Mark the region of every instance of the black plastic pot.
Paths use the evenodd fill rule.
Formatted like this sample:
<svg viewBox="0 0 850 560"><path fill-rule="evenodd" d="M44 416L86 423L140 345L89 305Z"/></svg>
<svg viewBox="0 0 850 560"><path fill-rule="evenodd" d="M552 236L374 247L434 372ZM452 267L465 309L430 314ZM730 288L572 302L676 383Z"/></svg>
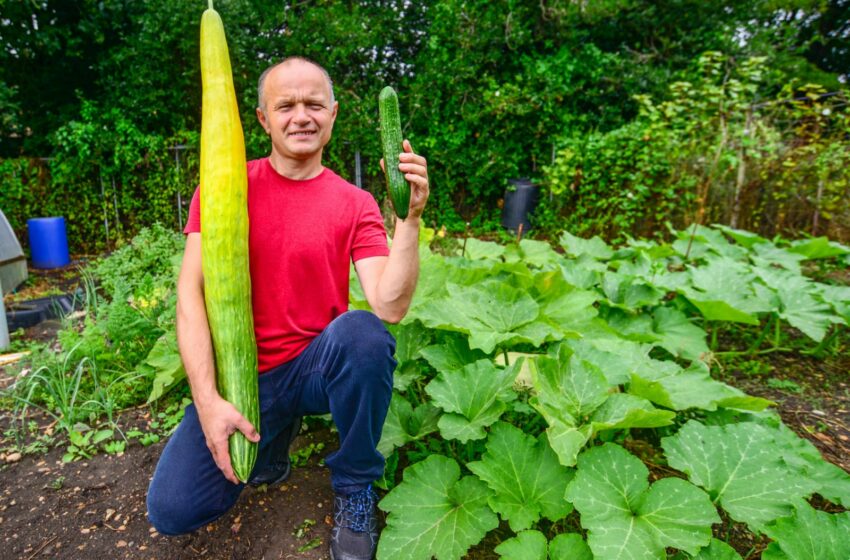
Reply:
<svg viewBox="0 0 850 560"><path fill-rule="evenodd" d="M532 227L530 218L537 204L539 196L539 187L526 178L509 180L510 185L505 191L502 215L502 226L510 230L518 230L521 224L524 232Z"/></svg>
<svg viewBox="0 0 850 560"><path fill-rule="evenodd" d="M10 304L6 310L6 318L9 332L22 328L28 328L36 325L44 320L63 317L74 310L74 301L72 297L67 295L57 295L20 302Z"/></svg>

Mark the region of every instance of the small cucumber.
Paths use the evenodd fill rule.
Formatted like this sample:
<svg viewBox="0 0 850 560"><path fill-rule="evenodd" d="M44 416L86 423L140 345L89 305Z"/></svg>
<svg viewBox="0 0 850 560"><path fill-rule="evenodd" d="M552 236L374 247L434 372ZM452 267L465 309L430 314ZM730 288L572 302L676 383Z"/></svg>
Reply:
<svg viewBox="0 0 850 560"><path fill-rule="evenodd" d="M386 86L379 94L379 107L382 145L387 181L387 189L397 216L403 220L407 217L410 203L410 187L404 176L398 167L399 163L399 155L402 151L402 136L400 122L400 115L397 95L392 87Z"/></svg>

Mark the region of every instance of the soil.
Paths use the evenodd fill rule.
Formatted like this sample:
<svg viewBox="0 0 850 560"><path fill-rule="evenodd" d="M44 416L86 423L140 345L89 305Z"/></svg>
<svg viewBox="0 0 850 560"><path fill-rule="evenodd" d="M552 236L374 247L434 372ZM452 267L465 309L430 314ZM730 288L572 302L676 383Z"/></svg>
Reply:
<svg viewBox="0 0 850 560"><path fill-rule="evenodd" d="M4 558L27 559L43 558L68 559L108 558L172 560L188 558L235 559L276 559L299 558L317 560L327 558L333 496L327 469L319 465L319 458L311 458L305 466L293 469L291 477L282 485L258 488L246 487L235 507L219 520L189 535L169 537L158 534L147 521L145 499L149 482L164 446L162 442L148 447L136 444L120 455L99 454L84 462L64 463L61 459L63 450L55 449L44 455L27 456L0 470L0 539ZM300 435L294 447L306 445L312 440L334 438L326 431Z"/></svg>

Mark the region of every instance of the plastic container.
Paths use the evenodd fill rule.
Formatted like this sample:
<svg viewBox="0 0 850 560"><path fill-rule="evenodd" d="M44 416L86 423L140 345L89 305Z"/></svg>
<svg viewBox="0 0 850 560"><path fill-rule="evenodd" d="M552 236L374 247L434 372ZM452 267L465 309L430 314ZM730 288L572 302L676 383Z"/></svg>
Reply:
<svg viewBox="0 0 850 560"><path fill-rule="evenodd" d="M510 230L518 230L521 223L524 232L531 228L531 223L529 219L537 204L539 192L539 187L531 182L529 179L514 179L509 181L511 186L506 189L504 197L504 204L502 214L502 226Z"/></svg>
<svg viewBox="0 0 850 560"><path fill-rule="evenodd" d="M70 263L65 222L64 217L31 218L27 222L32 265L36 268L43 269L57 268L66 266Z"/></svg>

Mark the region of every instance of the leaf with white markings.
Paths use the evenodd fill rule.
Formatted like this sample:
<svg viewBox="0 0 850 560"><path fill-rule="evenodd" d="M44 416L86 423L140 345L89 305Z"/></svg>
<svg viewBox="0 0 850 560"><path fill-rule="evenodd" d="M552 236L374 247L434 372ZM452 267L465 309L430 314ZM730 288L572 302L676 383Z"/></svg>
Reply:
<svg viewBox="0 0 850 560"><path fill-rule="evenodd" d="M765 527L765 533L775 541L763 553L762 560L847 560L850 555L850 512L831 514L816 510L807 503L802 502L796 508L792 516L781 519Z"/></svg>
<svg viewBox="0 0 850 560"><path fill-rule="evenodd" d="M776 442L771 429L755 423L744 423L721 426L706 426L692 419L674 436L662 438L662 444L670 466L686 473L690 481L705 489L715 503L720 505L736 520L744 522L756 530L762 530L767 523L792 513L794 503L816 491L816 485L783 459L783 445Z"/></svg>
<svg viewBox="0 0 850 560"><path fill-rule="evenodd" d="M380 502L379 507L389 513L386 527L383 531L378 545L377 558L381 560L400 558L411 560L430 560L433 556L440 560L455 560L461 558L471 546L477 543L491 530L498 526L498 518L486 504L491 492L483 482L473 476L460 477L460 469L455 461L439 455L432 455L423 461L407 468L404 473L404 480Z"/></svg>
<svg viewBox="0 0 850 560"><path fill-rule="evenodd" d="M536 440L513 426L503 423L497 423L492 427L487 443L487 450L480 461L470 463L466 466L489 486L494 493L489 499L490 506L509 522L514 531L525 530L542 517L556 521L566 516L573 509L564 498L564 493L573 471L560 465L556 456L544 439Z"/></svg>
<svg viewBox="0 0 850 560"><path fill-rule="evenodd" d="M579 457L576 475L568 488L566 496L580 513L582 526L588 530L588 543L595 557L610 560L666 559L665 549L669 547L695 553L711 540L711 524L721 521L708 496L696 486L677 478L662 479L650 486L647 480L649 471L640 460L618 445L607 443L586 451Z"/></svg>
<svg viewBox="0 0 850 560"><path fill-rule="evenodd" d="M457 439L463 442L486 437L485 428L497 421L507 409L507 403L514 399L516 395L511 389L523 362L521 358L506 368L497 368L490 360L480 360L455 371L442 371L426 388L426 392L434 399L433 403L447 412L440 419L438 424L443 437L447 439Z"/></svg>
<svg viewBox="0 0 850 560"><path fill-rule="evenodd" d="M555 536L551 542L547 543L546 537L538 530L526 530L519 533L514 537L503 542L494 549L503 560L544 560L548 558L552 560L593 560L593 556L587 544L580 535L573 533L562 533Z"/></svg>

